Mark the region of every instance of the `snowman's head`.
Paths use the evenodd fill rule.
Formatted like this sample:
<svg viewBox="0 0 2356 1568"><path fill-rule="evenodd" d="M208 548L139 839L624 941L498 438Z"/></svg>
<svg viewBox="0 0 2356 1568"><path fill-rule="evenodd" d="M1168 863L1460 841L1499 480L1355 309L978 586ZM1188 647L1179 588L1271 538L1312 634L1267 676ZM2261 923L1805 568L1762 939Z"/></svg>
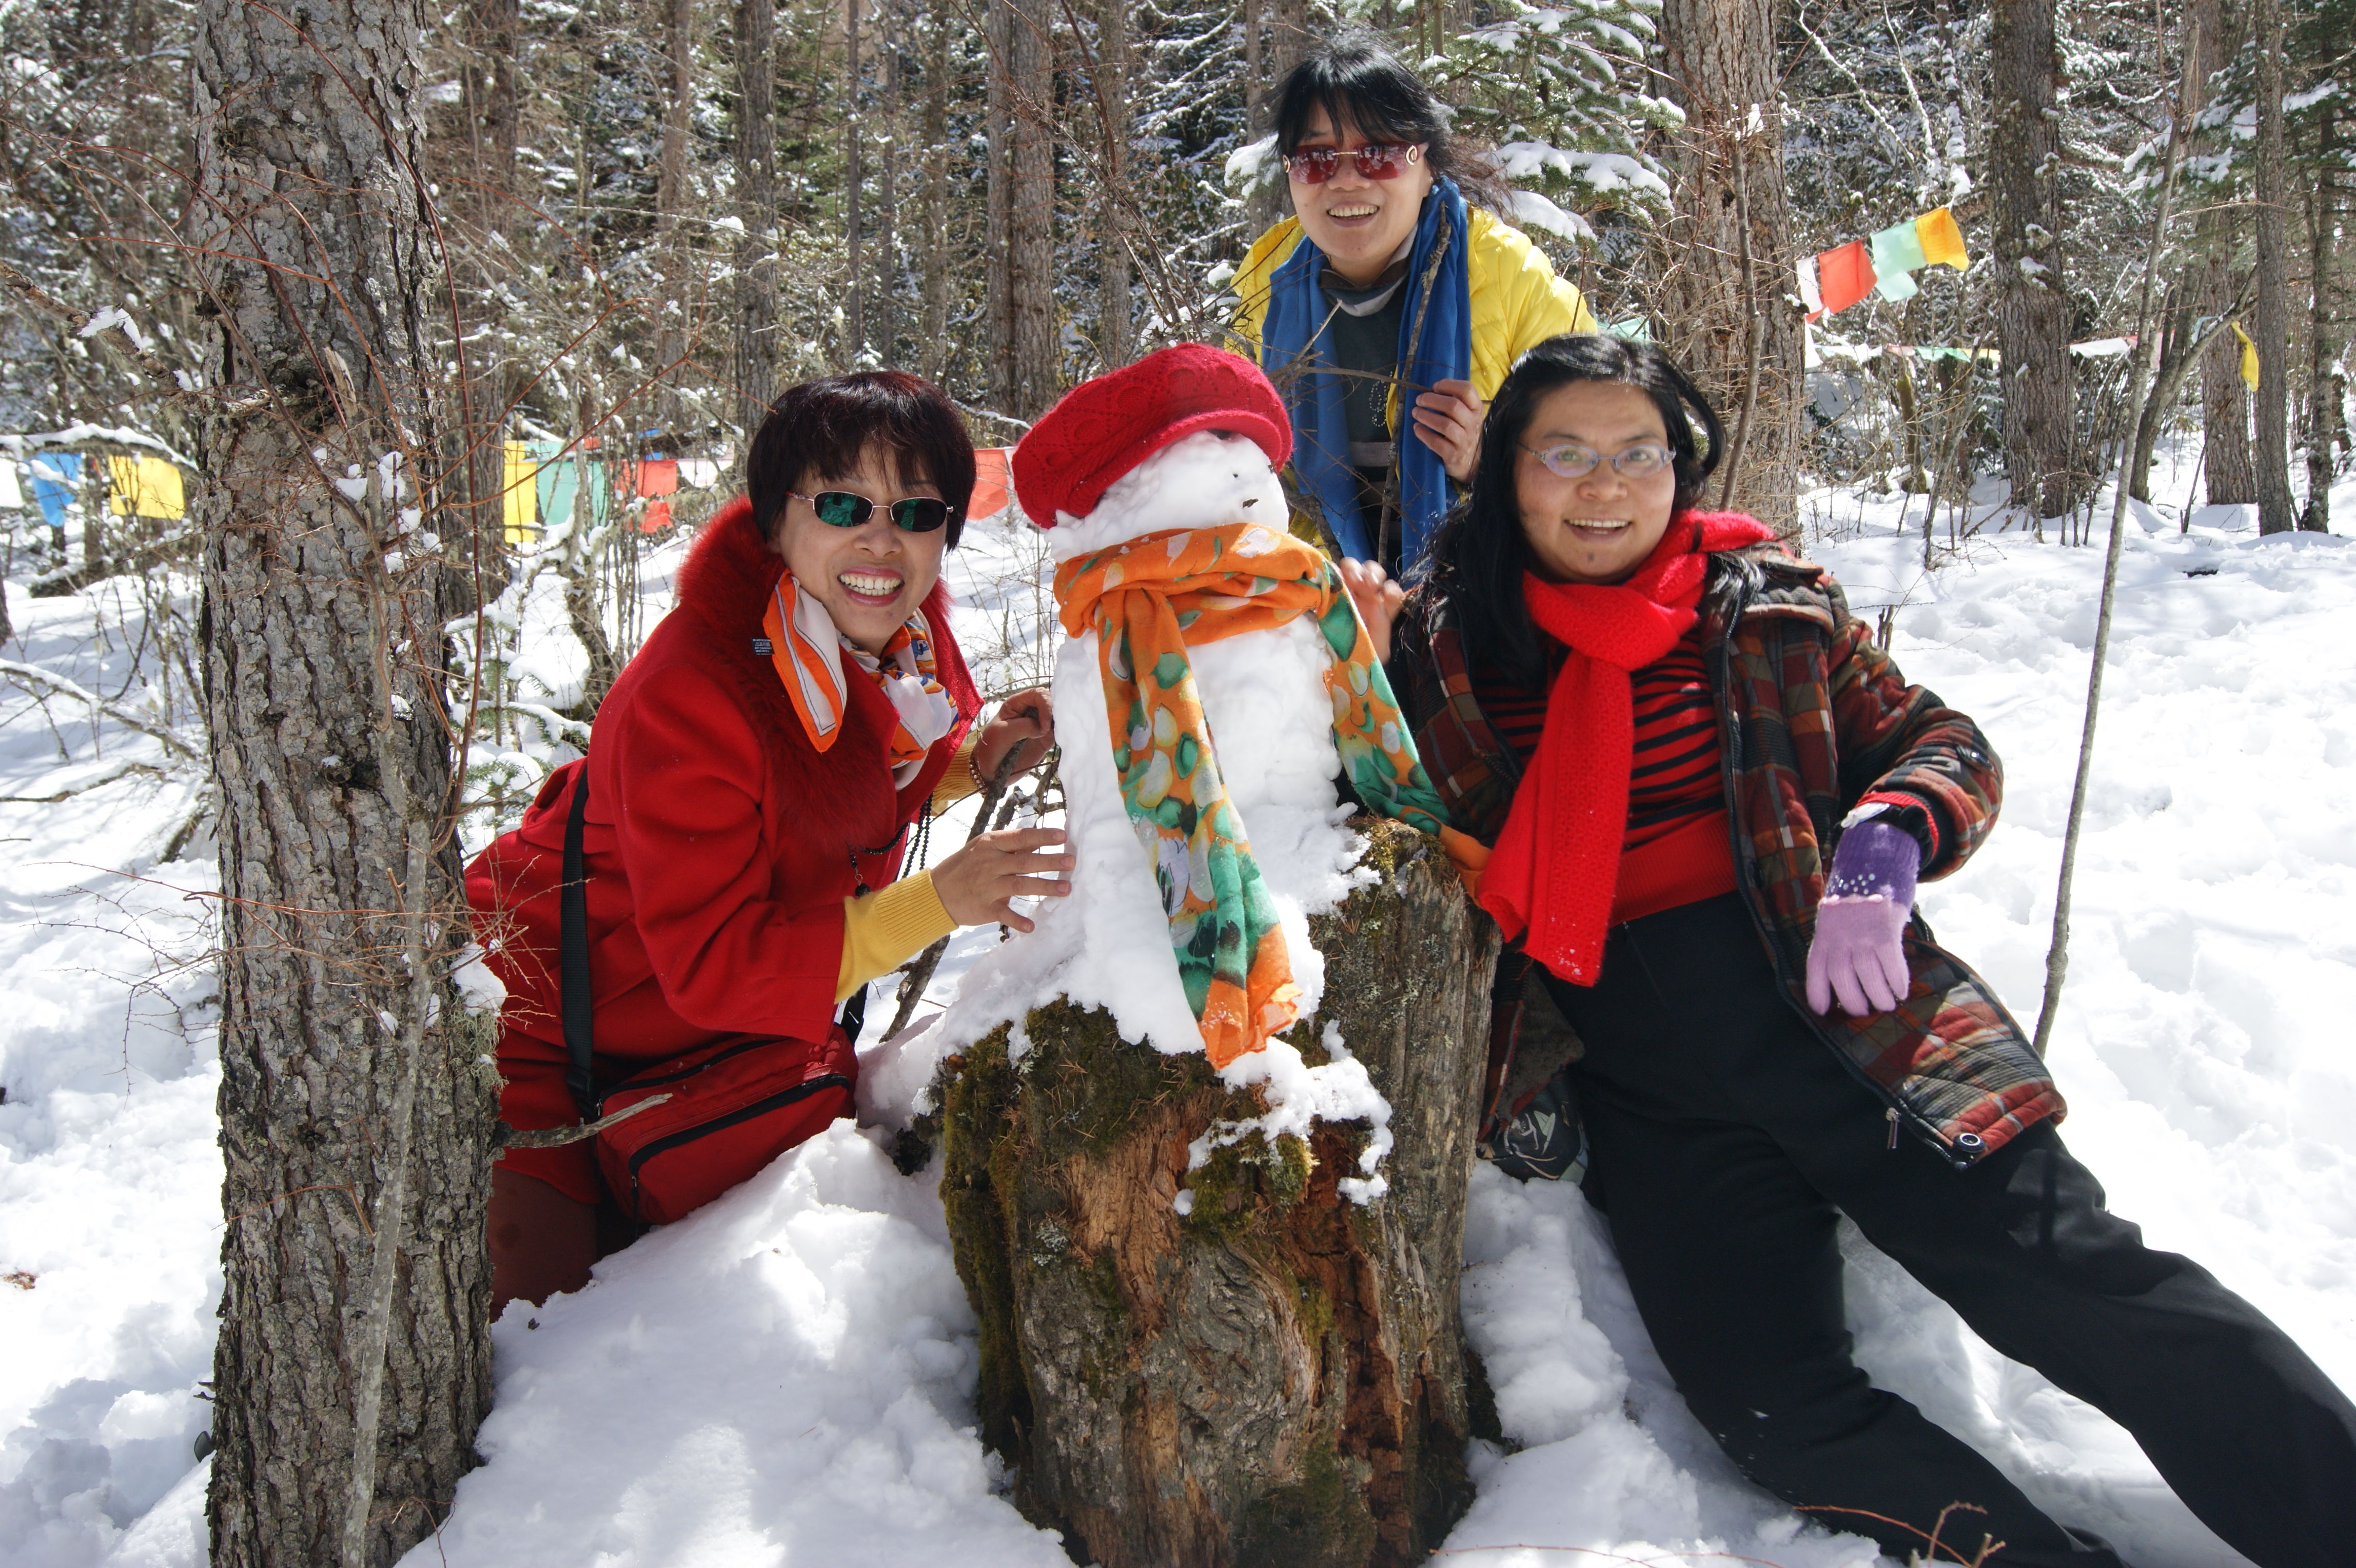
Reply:
<svg viewBox="0 0 2356 1568"><path fill-rule="evenodd" d="M1273 475L1291 456L1291 431L1282 401L1258 366L1236 354L1200 344L1175 345L1075 388L1031 428L1012 454L1012 478L1024 514L1051 534L1052 552L1060 560L1151 533L1239 522L1263 522L1280 531L1285 526L1282 497Z"/></svg>
<svg viewBox="0 0 2356 1568"><path fill-rule="evenodd" d="M1266 453L1255 441L1229 431L1199 430L1161 449L1112 484L1085 517L1060 511L1047 536L1054 559L1060 562L1148 534L1256 521L1281 533L1289 524L1284 492Z"/></svg>

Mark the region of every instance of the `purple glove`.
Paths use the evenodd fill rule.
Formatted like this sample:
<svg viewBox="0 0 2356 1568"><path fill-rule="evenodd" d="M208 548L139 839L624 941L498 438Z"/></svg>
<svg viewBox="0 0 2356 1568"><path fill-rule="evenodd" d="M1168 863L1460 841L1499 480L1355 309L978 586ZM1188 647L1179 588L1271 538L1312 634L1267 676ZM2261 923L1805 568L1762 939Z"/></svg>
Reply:
<svg viewBox="0 0 2356 1568"><path fill-rule="evenodd" d="M1912 987L1900 938L1912 912L1922 853L1918 841L1902 828L1869 818L1847 828L1838 842L1806 961L1805 991L1809 1006L1819 1013L1830 1012L1836 994L1844 1011L1858 1018L1896 1007Z"/></svg>

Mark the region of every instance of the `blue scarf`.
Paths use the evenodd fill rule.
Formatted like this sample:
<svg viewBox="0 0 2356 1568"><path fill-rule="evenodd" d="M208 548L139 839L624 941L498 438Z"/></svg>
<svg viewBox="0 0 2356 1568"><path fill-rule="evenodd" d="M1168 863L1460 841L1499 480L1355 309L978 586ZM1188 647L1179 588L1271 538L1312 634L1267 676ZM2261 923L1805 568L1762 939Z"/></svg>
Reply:
<svg viewBox="0 0 2356 1568"><path fill-rule="evenodd" d="M1398 362L1403 371L1397 446L1403 504L1402 567L1419 562L1451 504L1450 484L1441 457L1414 434L1413 398L1442 379L1469 379L1471 361L1468 209L1452 178L1438 177L1421 209L1404 283L1405 299ZM1327 262L1319 248L1305 236L1270 279L1270 295L1262 334L1262 364L1282 390L1295 435L1293 463L1301 489L1319 504L1344 555L1374 559L1376 545L1360 514L1358 479L1349 462L1349 435L1344 405L1346 377L1334 374L1329 320L1333 309L1319 282ZM1423 277L1443 233L1449 240L1426 304Z"/></svg>

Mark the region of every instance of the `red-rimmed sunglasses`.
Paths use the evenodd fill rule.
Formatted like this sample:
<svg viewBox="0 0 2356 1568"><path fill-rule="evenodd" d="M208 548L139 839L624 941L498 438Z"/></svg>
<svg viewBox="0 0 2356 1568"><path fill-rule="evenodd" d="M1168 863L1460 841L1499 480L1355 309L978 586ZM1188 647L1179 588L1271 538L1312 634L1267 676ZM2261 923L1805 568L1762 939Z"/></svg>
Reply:
<svg viewBox="0 0 2356 1568"><path fill-rule="evenodd" d="M1286 156L1283 161L1290 177L1304 186L1326 183L1334 176L1344 156L1351 157L1361 178L1378 181L1391 179L1421 157L1422 145L1411 144L1371 144L1346 151L1327 147L1303 149Z"/></svg>

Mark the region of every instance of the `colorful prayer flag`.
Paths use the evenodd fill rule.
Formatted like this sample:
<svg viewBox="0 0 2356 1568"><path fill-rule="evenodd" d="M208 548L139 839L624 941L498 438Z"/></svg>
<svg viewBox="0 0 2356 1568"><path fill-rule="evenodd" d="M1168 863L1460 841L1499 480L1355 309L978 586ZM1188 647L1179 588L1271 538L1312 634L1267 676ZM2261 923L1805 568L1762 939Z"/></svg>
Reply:
<svg viewBox="0 0 2356 1568"><path fill-rule="evenodd" d="M529 542L536 518L537 466L533 461L528 444L518 442L504 443L502 484L504 536L508 544L519 544Z"/></svg>
<svg viewBox="0 0 2356 1568"><path fill-rule="evenodd" d="M2242 346L2240 374L2250 391L2254 393L2260 387L2260 360L2254 343L2237 322L2232 327Z"/></svg>
<svg viewBox="0 0 2356 1568"><path fill-rule="evenodd" d="M66 511L76 499L75 489L81 479L83 458L78 454L45 451L28 459L36 499L51 529L63 528Z"/></svg>
<svg viewBox="0 0 2356 1568"><path fill-rule="evenodd" d="M0 510L19 510L26 506L16 472L16 466L13 460L0 459Z"/></svg>
<svg viewBox="0 0 2356 1568"><path fill-rule="evenodd" d="M110 455L107 459L112 492L109 510L114 516L175 520L186 515L184 478L176 465L164 458Z"/></svg>
<svg viewBox="0 0 2356 1568"><path fill-rule="evenodd" d="M1909 273L1902 270L1879 274L1876 290L1886 299L1894 303L1909 299L1919 292L1919 288Z"/></svg>
<svg viewBox="0 0 2356 1568"><path fill-rule="evenodd" d="M966 513L969 521L987 518L995 515L1006 507L1009 496L1008 480L1008 447L976 449L976 482Z"/></svg>
<svg viewBox="0 0 2356 1568"><path fill-rule="evenodd" d="M670 526L673 520L670 504L668 500L657 499L650 502L639 519L637 526L642 533L654 533Z"/></svg>
<svg viewBox="0 0 2356 1568"><path fill-rule="evenodd" d="M1923 264L1944 264L1960 271L1968 269L1969 260L1964 238L1950 209L1943 206L1917 217L1913 221L1919 247L1925 260Z"/></svg>
<svg viewBox="0 0 2356 1568"><path fill-rule="evenodd" d="M1825 306L1819 288L1816 258L1809 254L1798 257L1796 264L1799 293L1810 318L1824 313Z"/></svg>
<svg viewBox="0 0 2356 1568"><path fill-rule="evenodd" d="M1863 299L1874 287L1878 278L1863 242L1854 241L1816 256L1821 297L1826 313L1838 313Z"/></svg>
<svg viewBox="0 0 2356 1568"><path fill-rule="evenodd" d="M1919 241L1914 221L1911 220L1872 234L1870 244L1872 263L1885 295L1893 298L1902 298L1915 291L1910 289L1904 294L1894 294L1890 289L1894 275L1910 273L1927 264L1924 249Z"/></svg>

